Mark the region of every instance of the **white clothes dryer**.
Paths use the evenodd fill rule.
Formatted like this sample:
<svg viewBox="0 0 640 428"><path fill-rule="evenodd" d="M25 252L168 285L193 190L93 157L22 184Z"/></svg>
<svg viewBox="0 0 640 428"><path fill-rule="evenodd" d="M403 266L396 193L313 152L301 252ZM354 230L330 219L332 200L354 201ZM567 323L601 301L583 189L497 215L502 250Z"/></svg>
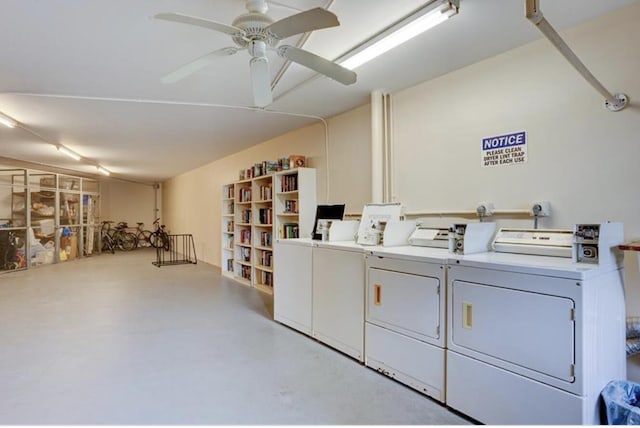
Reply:
<svg viewBox="0 0 640 428"><path fill-rule="evenodd" d="M446 371L447 405L486 424L597 424L601 422L599 402L600 391L612 379L626 379L624 273L622 264L612 263L602 265L572 262L570 243L568 256L553 256L501 253L489 253L452 257L449 261L447 286L448 300L447 366Z"/></svg>

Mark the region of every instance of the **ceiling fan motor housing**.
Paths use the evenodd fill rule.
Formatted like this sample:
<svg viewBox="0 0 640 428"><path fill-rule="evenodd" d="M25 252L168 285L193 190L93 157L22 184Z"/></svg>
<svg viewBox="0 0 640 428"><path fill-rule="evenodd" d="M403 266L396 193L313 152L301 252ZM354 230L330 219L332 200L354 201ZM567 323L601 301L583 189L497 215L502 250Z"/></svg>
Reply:
<svg viewBox="0 0 640 428"><path fill-rule="evenodd" d="M242 29L245 33L242 35L236 35L232 36L233 41L239 46L247 49L252 41L264 41L268 47L274 48L280 41L274 38L264 29L275 21L266 14L250 12L239 16L232 22L232 26Z"/></svg>

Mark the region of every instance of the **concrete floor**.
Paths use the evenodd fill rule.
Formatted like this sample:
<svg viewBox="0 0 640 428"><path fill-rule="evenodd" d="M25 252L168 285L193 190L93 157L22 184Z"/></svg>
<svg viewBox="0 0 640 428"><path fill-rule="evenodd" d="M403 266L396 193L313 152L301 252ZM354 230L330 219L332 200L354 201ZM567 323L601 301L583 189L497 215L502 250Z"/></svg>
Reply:
<svg viewBox="0 0 640 428"><path fill-rule="evenodd" d="M142 250L127 254L105 255L0 275L0 424L85 424L154 424L466 424L470 423L434 401L363 366L353 360L272 320L272 298L222 277L217 268L207 264L153 267L154 252Z"/></svg>

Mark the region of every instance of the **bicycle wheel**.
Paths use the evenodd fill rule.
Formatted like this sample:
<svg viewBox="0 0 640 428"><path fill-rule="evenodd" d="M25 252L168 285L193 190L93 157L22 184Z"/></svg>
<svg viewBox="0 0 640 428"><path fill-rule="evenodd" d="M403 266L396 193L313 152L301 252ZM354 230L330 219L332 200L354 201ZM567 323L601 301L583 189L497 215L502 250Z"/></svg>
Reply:
<svg viewBox="0 0 640 428"><path fill-rule="evenodd" d="M150 234L149 238L149 242L152 247L157 248L163 248L165 244L164 245L164 240L162 234L156 231Z"/></svg>
<svg viewBox="0 0 640 428"><path fill-rule="evenodd" d="M147 230L142 230L144 231L139 231L136 236L136 237L138 241L138 247L150 247L151 245L150 239L152 232L151 232Z"/></svg>
<svg viewBox="0 0 640 428"><path fill-rule="evenodd" d="M102 237L102 251L110 251L113 255L115 252L115 245L111 237L110 236L105 234L106 235Z"/></svg>
<svg viewBox="0 0 640 428"><path fill-rule="evenodd" d="M136 238L134 234L125 232L126 233L121 233L118 237L118 245L121 250L126 251L130 251L136 248Z"/></svg>

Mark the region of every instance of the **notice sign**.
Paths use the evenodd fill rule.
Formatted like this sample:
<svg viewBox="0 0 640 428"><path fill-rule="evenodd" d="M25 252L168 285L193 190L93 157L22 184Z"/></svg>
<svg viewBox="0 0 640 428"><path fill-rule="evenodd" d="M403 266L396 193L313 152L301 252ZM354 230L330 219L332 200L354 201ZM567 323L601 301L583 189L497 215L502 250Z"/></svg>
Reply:
<svg viewBox="0 0 640 428"><path fill-rule="evenodd" d="M484 167L503 166L507 165L522 164L527 161L527 150L526 131L516 133L482 138L482 153L481 165Z"/></svg>

